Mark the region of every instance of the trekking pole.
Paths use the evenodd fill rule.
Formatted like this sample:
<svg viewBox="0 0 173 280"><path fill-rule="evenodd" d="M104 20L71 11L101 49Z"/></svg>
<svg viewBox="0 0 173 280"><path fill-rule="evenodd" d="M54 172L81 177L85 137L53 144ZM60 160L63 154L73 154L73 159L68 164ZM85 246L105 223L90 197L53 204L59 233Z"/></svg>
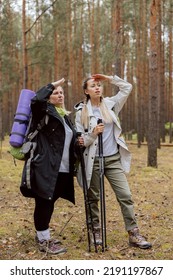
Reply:
<svg viewBox="0 0 173 280"><path fill-rule="evenodd" d="M102 134L101 132L98 136L99 152L99 166L100 184L100 204L101 218L101 222L102 240L102 252L104 252L107 247L106 234L106 220L105 197L104 177L104 168L103 151L103 143ZM102 119L98 119L97 124L102 123Z"/></svg>
<svg viewBox="0 0 173 280"><path fill-rule="evenodd" d="M90 232L89 221L89 216L88 209L90 213L91 223L91 228L93 236L95 250L96 254L98 252L96 242L94 230L92 216L90 203L88 195L88 187L86 175L85 164L83 156L83 147L81 146L79 146L79 153L81 165L82 174L83 186L84 201L85 205L86 222L87 228L88 246L88 251L91 252L91 242L90 235L89 230ZM77 132L77 137L79 137L81 136L81 132Z"/></svg>

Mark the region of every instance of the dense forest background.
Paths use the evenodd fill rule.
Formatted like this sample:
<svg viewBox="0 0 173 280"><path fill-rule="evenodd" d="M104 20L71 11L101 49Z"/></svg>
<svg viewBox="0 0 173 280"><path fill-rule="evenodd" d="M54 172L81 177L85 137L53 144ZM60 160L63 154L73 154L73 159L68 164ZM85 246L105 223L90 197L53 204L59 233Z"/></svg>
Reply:
<svg viewBox="0 0 173 280"><path fill-rule="evenodd" d="M80 0L0 0L0 140L10 133L19 96L21 89L28 88L35 91L44 85L62 77L66 79L65 87L66 103L67 109L73 112L73 105L83 98L82 81L89 75L95 73L103 73L109 75L118 75L133 84L133 90L121 113L120 117L125 137L130 139L133 135L137 136L138 147L146 140L148 145L148 166L157 167L157 150L162 142L168 141L172 143L173 135L173 126L172 65L172 34L173 2L169 0ZM105 95L110 96L116 93L117 89L105 83Z"/></svg>

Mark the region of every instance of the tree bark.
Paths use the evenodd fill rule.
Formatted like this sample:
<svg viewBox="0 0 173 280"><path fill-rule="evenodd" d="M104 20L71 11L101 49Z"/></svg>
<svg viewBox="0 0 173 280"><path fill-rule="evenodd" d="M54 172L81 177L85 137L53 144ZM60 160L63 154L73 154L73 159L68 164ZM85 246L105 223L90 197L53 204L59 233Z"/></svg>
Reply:
<svg viewBox="0 0 173 280"><path fill-rule="evenodd" d="M28 71L27 54L26 37L26 8L26 4L25 0L23 0L22 3L22 41L23 45L22 43L23 59L23 88L27 88L28 84Z"/></svg>
<svg viewBox="0 0 173 280"><path fill-rule="evenodd" d="M149 70L149 119L148 140L148 166L155 167L157 167L157 155L158 133L158 51L157 47L158 33L158 4L161 0L153 0L151 1L150 12L150 49Z"/></svg>

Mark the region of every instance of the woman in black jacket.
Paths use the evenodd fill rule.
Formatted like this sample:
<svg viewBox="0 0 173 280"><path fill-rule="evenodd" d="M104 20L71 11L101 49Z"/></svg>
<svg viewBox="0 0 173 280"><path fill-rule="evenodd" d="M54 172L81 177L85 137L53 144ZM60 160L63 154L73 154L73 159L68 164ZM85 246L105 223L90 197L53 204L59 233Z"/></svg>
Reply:
<svg viewBox="0 0 173 280"><path fill-rule="evenodd" d="M55 201L60 197L68 200L74 204L75 203L74 194L74 188L73 175L75 159L74 156L74 147L76 136L75 131L66 111L64 105L64 92L61 86L65 81L63 77L62 79L47 85L42 88L37 92L35 97L31 100L32 120L31 131L35 131L43 120L45 122L33 140L37 144L31 163L30 170L28 171L28 161L31 159L26 160L23 172L21 185L20 189L23 195L29 197L34 197L35 201L34 221L36 232L36 240L41 251L53 254L57 254L66 252L66 249L62 247L58 241L50 238L49 224L54 208ZM28 172L30 173L30 183L28 186L27 177Z"/></svg>

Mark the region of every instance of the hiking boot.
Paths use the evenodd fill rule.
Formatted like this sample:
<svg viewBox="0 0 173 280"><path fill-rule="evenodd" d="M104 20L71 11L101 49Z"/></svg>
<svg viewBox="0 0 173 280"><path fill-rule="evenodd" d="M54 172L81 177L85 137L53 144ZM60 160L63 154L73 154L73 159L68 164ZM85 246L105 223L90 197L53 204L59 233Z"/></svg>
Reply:
<svg viewBox="0 0 173 280"><path fill-rule="evenodd" d="M129 238L129 245L134 247L138 247L142 249L148 249L152 247L152 244L146 241L145 237L144 237L139 233L139 229L137 228L135 228L133 229L129 231L128 230Z"/></svg>
<svg viewBox="0 0 173 280"><path fill-rule="evenodd" d="M51 254L61 254L67 252L67 249L62 247L58 244L56 244L51 240L43 240L38 242L39 248L39 249L41 252L45 252Z"/></svg>
<svg viewBox="0 0 173 280"><path fill-rule="evenodd" d="M55 244L62 244L62 242L61 241L57 239L51 238L49 241L53 242ZM35 240L38 245L39 242L39 240L36 234L35 239Z"/></svg>
<svg viewBox="0 0 173 280"><path fill-rule="evenodd" d="M95 234L95 241L96 245L101 245L102 244L102 240L101 236L100 227L94 227L92 232L91 228L90 231L90 239L93 244L94 244L94 236ZM94 230L94 233L93 232Z"/></svg>

